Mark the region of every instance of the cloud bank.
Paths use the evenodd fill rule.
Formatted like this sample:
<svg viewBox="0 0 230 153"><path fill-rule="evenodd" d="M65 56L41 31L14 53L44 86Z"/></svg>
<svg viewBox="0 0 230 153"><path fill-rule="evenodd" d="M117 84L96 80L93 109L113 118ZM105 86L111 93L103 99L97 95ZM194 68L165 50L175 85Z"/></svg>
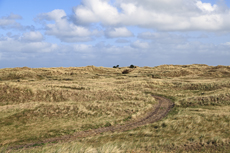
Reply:
<svg viewBox="0 0 230 153"><path fill-rule="evenodd" d="M156 0L152 1L146 0L116 0L113 6L109 0L83 0L81 5L74 8L75 18L78 23L81 24L102 23L105 26L137 26L145 28L150 28L165 31L192 31L196 30L215 31L230 31L230 10L222 5L212 5L209 3L204 3L199 0L188 0L190 1L182 0Z"/></svg>
<svg viewBox="0 0 230 153"><path fill-rule="evenodd" d="M19 22L25 19L21 16L13 13L9 15L0 17L0 30L4 31L0 36L0 65L6 63L7 60L16 61L29 61L31 62L36 61L40 65L52 63L69 66L73 63L77 66L90 65L104 66L136 64L142 66L147 65L152 66L162 64L181 64L204 63L216 65L221 64L229 65L230 51L230 44L229 40L230 36L230 9L225 5L223 0L216 4L205 3L200 0L115 0L82 0L80 5L73 7L72 14L67 14L65 9L55 9L48 12L40 12L34 19L36 26L24 26Z"/></svg>
<svg viewBox="0 0 230 153"><path fill-rule="evenodd" d="M90 41L92 40L92 36L97 35L100 33L99 31L95 30L91 31L88 29L82 26L79 26L69 22L67 18L67 16L64 10L58 9L56 9L51 12L45 13L40 14L37 18L37 19L42 20L54 21L56 23L52 24L46 24L46 30L45 34L52 36L54 36L64 42L81 42Z"/></svg>

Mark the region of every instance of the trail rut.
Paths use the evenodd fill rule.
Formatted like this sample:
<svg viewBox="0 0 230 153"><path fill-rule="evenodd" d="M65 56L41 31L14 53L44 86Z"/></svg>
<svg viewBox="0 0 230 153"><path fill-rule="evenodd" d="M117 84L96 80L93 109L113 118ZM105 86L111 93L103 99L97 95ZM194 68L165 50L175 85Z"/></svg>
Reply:
<svg viewBox="0 0 230 153"><path fill-rule="evenodd" d="M98 134L106 132L121 132L133 129L141 126L144 125L158 121L166 116L171 109L172 109L174 105L172 101L166 98L158 96L153 95L153 96L158 102L158 104L154 107L152 109L149 113L145 114L144 116L137 120L128 122L122 125L118 125L101 128L84 131L77 132L73 134L55 138L51 138L36 142L24 144L16 146L9 147L9 149L29 148L47 143L57 142L62 141L67 141L74 140L74 139L86 137L98 135Z"/></svg>

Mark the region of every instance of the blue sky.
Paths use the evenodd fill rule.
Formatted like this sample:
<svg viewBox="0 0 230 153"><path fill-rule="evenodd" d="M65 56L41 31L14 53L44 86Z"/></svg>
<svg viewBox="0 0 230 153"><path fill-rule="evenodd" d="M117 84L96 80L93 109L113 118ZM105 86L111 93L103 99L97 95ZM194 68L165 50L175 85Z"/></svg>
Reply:
<svg viewBox="0 0 230 153"><path fill-rule="evenodd" d="M115 65L126 66L133 64L140 66L155 66L165 64L197 64L220 65L230 65L230 2L222 0L154 0L63 0L56 1L50 0L22 0L18 1L12 0L0 0L0 68L13 67L64 67L93 65L98 66L111 67Z"/></svg>

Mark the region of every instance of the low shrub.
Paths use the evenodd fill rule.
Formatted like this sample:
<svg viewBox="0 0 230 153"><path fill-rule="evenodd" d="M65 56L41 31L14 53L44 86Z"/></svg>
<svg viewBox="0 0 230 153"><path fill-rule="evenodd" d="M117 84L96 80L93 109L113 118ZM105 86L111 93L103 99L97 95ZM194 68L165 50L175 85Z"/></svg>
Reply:
<svg viewBox="0 0 230 153"><path fill-rule="evenodd" d="M130 65L129 68L136 68L136 66L132 65Z"/></svg>
<svg viewBox="0 0 230 153"><path fill-rule="evenodd" d="M115 66L112 67L114 68L119 68L119 65Z"/></svg>
<svg viewBox="0 0 230 153"><path fill-rule="evenodd" d="M122 74L127 74L131 72L132 71L127 69L123 71Z"/></svg>

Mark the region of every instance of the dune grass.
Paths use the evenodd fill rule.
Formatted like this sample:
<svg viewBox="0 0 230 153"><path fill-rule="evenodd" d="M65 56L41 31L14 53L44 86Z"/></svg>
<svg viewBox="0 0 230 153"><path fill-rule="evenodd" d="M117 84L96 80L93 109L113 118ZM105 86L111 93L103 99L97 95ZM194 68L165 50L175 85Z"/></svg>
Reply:
<svg viewBox="0 0 230 153"><path fill-rule="evenodd" d="M89 66L85 67L59 68L42 68L32 69L27 67L7 69L0 69L0 152L7 152L4 148L8 146L27 143L48 138L56 137L64 135L70 135L75 132L105 127L118 124L122 124L130 120L134 120L149 111L156 102L150 94L160 95L172 99L175 104L175 106L168 116L160 121L125 132L104 133L96 136L76 139L75 141L58 143L53 145L47 144L36 148L13 150L8 150L8 152L130 152L134 151L139 152L208 152L216 151L227 152L230 148L230 134L229 130L230 126L230 80L230 66L212 66L193 64L195 65L164 65L156 67L137 67L131 70L127 67L119 68L109 68ZM123 70L129 70L128 74L122 74Z"/></svg>

